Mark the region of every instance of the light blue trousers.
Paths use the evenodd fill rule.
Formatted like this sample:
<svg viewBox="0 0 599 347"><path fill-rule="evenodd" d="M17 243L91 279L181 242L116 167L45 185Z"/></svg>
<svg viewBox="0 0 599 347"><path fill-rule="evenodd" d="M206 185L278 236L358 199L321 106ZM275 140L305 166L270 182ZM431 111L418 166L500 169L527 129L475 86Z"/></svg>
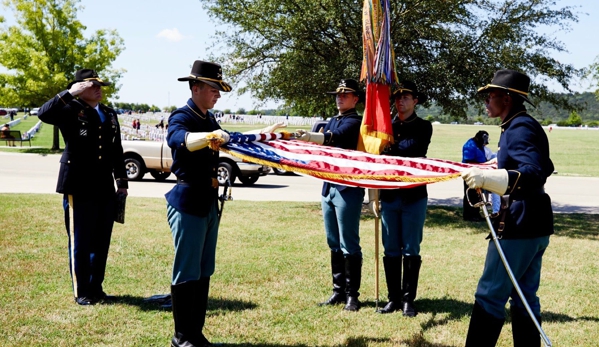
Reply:
<svg viewBox="0 0 599 347"><path fill-rule="evenodd" d="M531 309L536 316L540 318L540 302L536 294L540 284L542 257L549 244L549 236L529 239L500 239L500 244L512 271ZM505 305L511 296L510 305L524 311L524 305L517 293L499 256L495 243L491 239L488 248L483 273L479 281L475 296L476 301L490 314L500 319L505 319Z"/></svg>
<svg viewBox="0 0 599 347"><path fill-rule="evenodd" d="M364 189L352 187L339 191L336 185L331 185L328 195L321 198L321 204L327 241L329 248L333 251L342 251L344 255L357 255L362 256L360 241L359 228L362 205L364 198Z"/></svg>
<svg viewBox="0 0 599 347"><path fill-rule="evenodd" d="M177 210L167 203L167 216L173 238L175 252L172 277L172 284L174 285L185 282L198 280L202 277L209 277L214 273L215 267L215 257L218 232L218 227L217 204L215 203L207 216L201 217L181 212Z"/></svg>
<svg viewBox="0 0 599 347"><path fill-rule="evenodd" d="M405 202L401 197L397 197L389 202L381 201L382 239L385 256L393 257L404 256L418 256L420 253L420 247L423 237L423 229L427 210L428 196L414 201Z"/></svg>

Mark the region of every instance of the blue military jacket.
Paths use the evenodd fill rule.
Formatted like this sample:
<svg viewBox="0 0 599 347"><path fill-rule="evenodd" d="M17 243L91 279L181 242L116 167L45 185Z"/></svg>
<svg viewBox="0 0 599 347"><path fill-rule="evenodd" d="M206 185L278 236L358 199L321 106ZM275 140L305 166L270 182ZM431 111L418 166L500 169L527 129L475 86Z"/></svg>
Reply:
<svg viewBox="0 0 599 347"><path fill-rule="evenodd" d="M550 235L554 233L553 224L553 215L550 198L544 191L544 185L548 177L553 173L554 167L549 155L549 144L547 136L544 130L536 120L526 113L526 109L522 106L511 111L502 124L497 159L498 168L508 170L509 180L507 190L505 194L509 194L510 207L505 219L505 227L502 233L502 238L530 238ZM499 227L500 218L495 219L495 228Z"/></svg>
<svg viewBox="0 0 599 347"><path fill-rule="evenodd" d="M357 147L362 117L357 113L355 109L350 109L332 118L326 125L323 130L325 136L323 145L325 145L339 148L355 150ZM332 183L324 182L322 190L322 196L327 196ZM337 189L340 191L351 187L340 185L336 185Z"/></svg>
<svg viewBox="0 0 599 347"><path fill-rule="evenodd" d="M186 105L174 111L168 119L168 127L167 142L172 152L173 160L171 170L177 177L178 183L165 195L168 203L178 211L198 216L206 216L213 205L217 203L218 187L213 187L212 181L216 179L219 156L219 152L213 150L208 147L192 152L186 148L186 135L191 132L211 132L221 128L212 113L203 114L190 98Z"/></svg>
<svg viewBox="0 0 599 347"><path fill-rule="evenodd" d="M394 143L389 146L382 154L405 157L420 157L425 158L427 154L429 144L430 144L433 131L432 124L428 121L418 117L415 112L409 117L402 122L396 115L393 120L392 125L394 137ZM412 201L423 198L428 196L426 185L407 189L381 190L380 194L383 201L390 201L397 197L401 197L405 201Z"/></svg>
<svg viewBox="0 0 599 347"><path fill-rule="evenodd" d="M99 107L106 119L102 123L100 117L96 110L81 100L74 98L66 89L44 104L39 110L38 117L43 122L58 126L65 141L65 149L61 158L57 187L57 192L65 194L78 194L82 196L113 195L115 191L114 186L116 178L117 188L128 188L127 180L120 135L120 127L116 111L100 103Z"/></svg>

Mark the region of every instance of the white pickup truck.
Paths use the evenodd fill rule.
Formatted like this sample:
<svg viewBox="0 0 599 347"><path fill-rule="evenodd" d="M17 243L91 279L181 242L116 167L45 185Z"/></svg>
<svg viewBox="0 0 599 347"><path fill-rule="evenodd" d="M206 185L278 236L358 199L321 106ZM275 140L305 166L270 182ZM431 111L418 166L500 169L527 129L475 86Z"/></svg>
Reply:
<svg viewBox="0 0 599 347"><path fill-rule="evenodd" d="M170 169L172 162L171 150L165 142L155 141L133 140L124 140L122 143L128 179L133 181L142 179L144 175L148 172L158 181L164 181L171 174ZM223 185L229 180L232 185L237 177L243 185L251 185L255 183L260 176L264 176L270 172L270 167L245 162L224 152L220 152L219 157L219 164L217 172L217 177L219 184Z"/></svg>

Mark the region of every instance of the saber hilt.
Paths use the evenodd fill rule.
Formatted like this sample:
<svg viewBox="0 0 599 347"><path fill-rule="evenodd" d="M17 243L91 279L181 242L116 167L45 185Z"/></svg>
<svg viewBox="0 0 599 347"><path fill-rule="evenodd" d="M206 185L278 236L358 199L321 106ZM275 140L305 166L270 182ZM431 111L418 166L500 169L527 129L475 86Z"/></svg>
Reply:
<svg viewBox="0 0 599 347"><path fill-rule="evenodd" d="M232 187L230 179L227 179L223 186L223 193L217 198L220 202L220 208L218 212L218 218L219 224L221 219L224 207L225 202L228 201L232 201L233 199L232 194L231 196Z"/></svg>

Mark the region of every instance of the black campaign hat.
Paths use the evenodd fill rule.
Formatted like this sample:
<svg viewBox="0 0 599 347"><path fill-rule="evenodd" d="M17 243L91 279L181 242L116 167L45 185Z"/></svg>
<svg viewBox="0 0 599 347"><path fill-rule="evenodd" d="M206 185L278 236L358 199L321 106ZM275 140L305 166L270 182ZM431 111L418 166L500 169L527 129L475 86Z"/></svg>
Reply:
<svg viewBox="0 0 599 347"><path fill-rule="evenodd" d="M398 87L392 94L392 98L394 99L400 95L404 93L408 93L412 94L414 98L418 99L418 104L422 104L428 100L428 96L426 94L419 92L415 83L410 81L405 81L400 83Z"/></svg>
<svg viewBox="0 0 599 347"><path fill-rule="evenodd" d="M339 84L336 90L334 91L327 92L327 94L332 94L336 95L338 94L353 93L359 97L359 102L363 102L365 97L365 93L361 89L358 82L353 79L342 79Z"/></svg>
<svg viewBox="0 0 599 347"><path fill-rule="evenodd" d="M530 78L526 75L518 71L506 69L501 69L496 72L490 84L487 85L478 89L477 93L484 93L489 92L493 89L498 89L506 91L511 95L515 95L535 107L535 105L528 99L528 95L530 86Z"/></svg>
<svg viewBox="0 0 599 347"><path fill-rule="evenodd" d="M185 77L178 78L178 81L200 81L205 83L215 88L225 92L229 92L233 89L230 85L222 80L222 69L220 65L214 63L196 60L193 65L192 69L189 75Z"/></svg>
<svg viewBox="0 0 599 347"><path fill-rule="evenodd" d="M81 69L75 72L75 80L69 83L66 89L69 89L74 84L78 82L91 81L94 85L103 86L107 86L111 85L111 83L100 79L96 71L92 69Z"/></svg>

